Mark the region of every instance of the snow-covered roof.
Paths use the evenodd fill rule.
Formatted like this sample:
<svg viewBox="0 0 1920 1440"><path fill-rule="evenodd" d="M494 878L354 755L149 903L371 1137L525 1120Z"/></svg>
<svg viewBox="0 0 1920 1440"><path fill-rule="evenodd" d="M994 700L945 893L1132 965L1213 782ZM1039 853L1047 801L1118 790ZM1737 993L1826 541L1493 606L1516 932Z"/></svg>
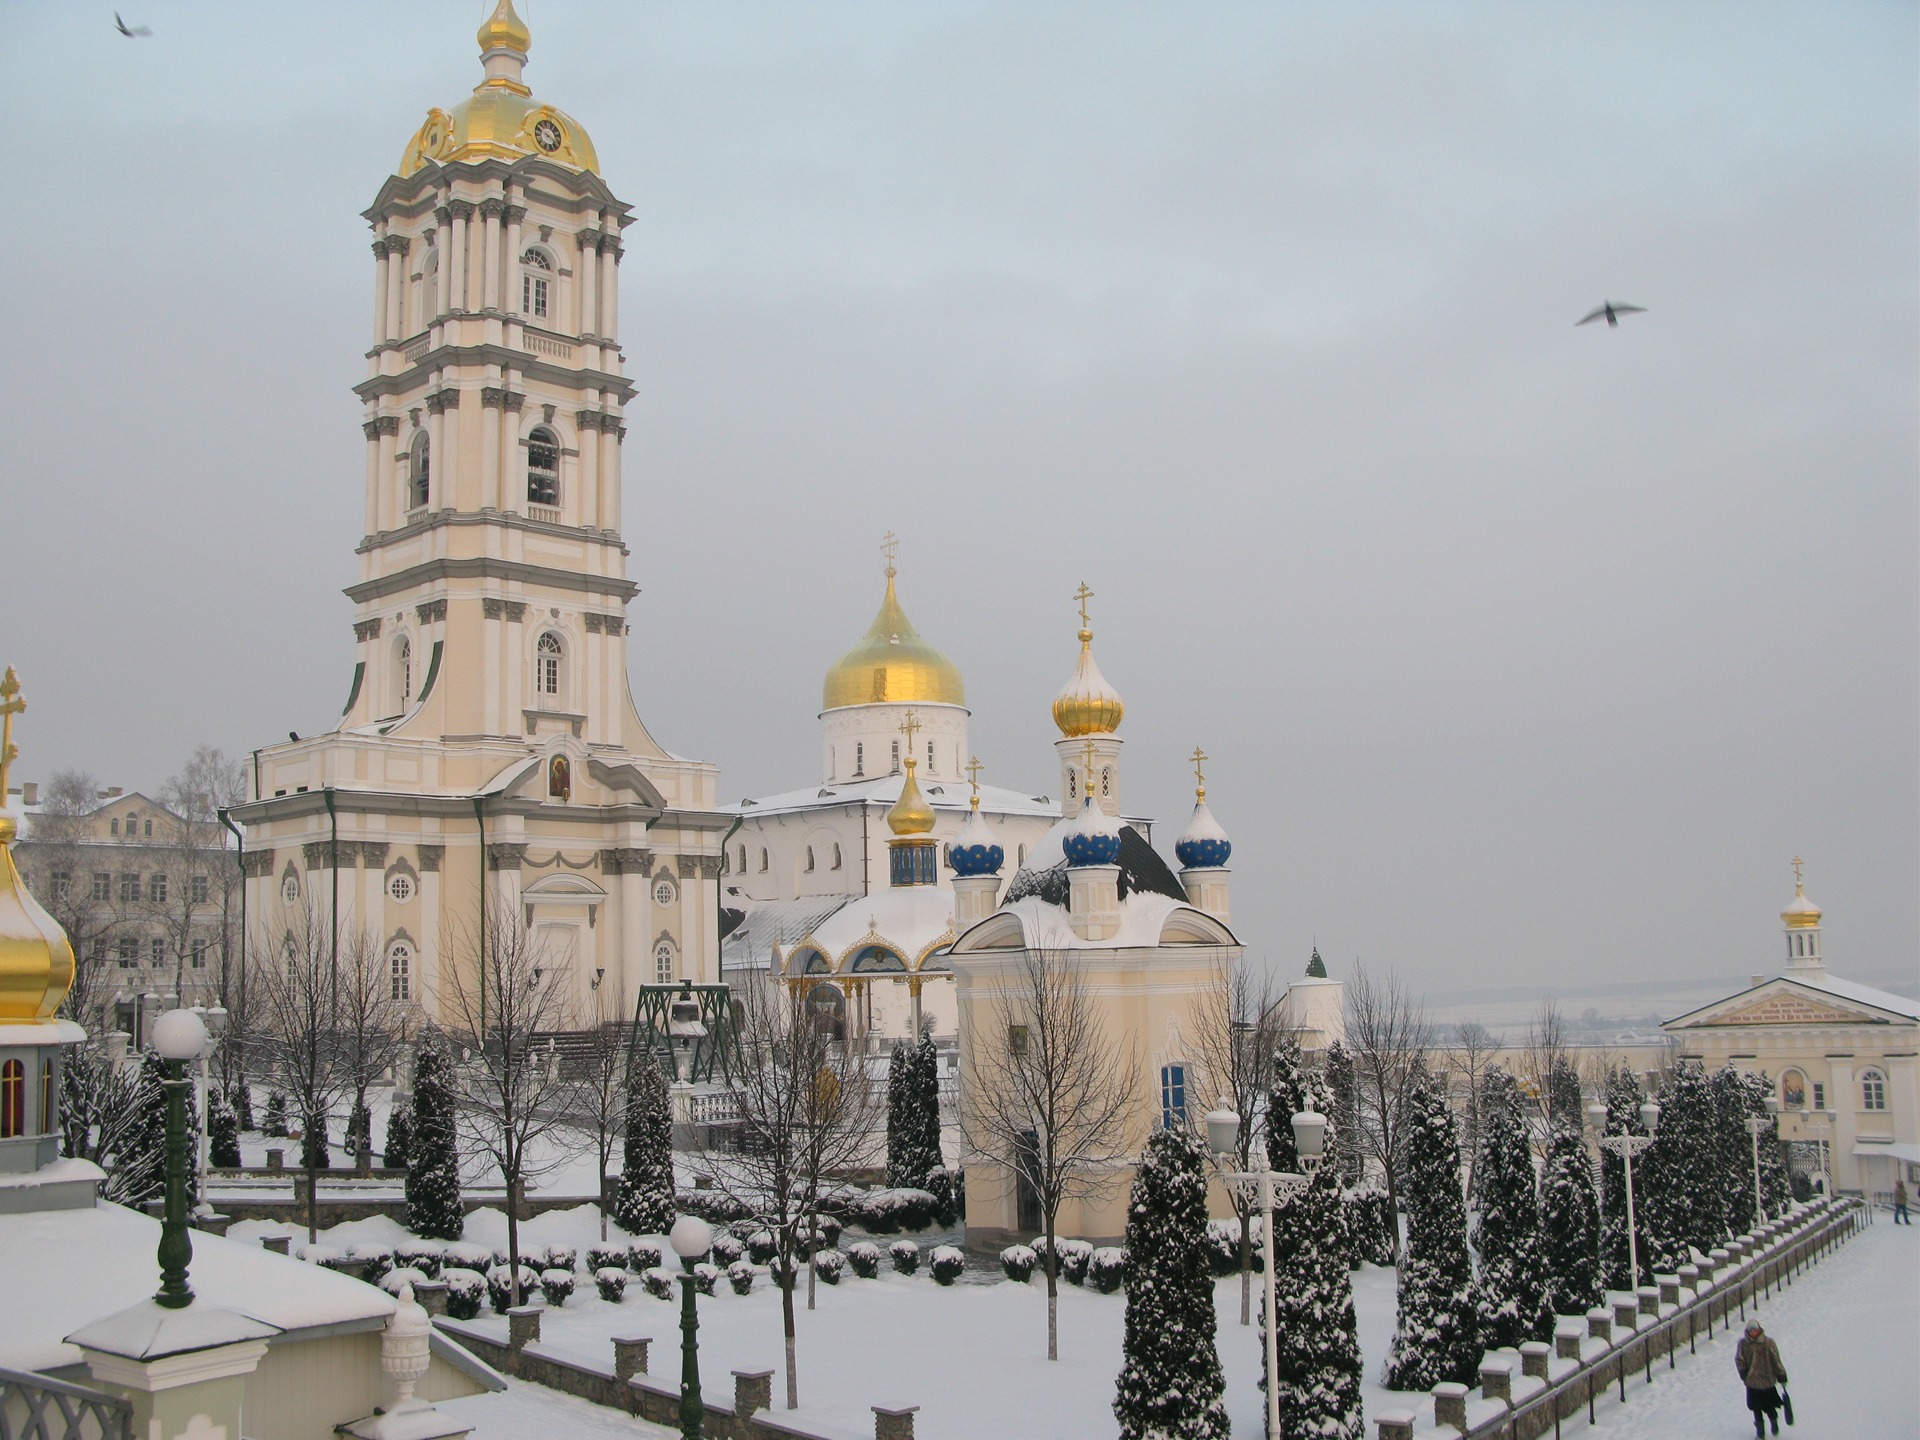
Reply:
<svg viewBox="0 0 1920 1440"><path fill-rule="evenodd" d="M1870 1005L1897 1013L1911 1019L1920 1020L1920 1000L1899 995L1855 982L1840 979L1824 973L1817 975L1790 972L1778 978L1824 991L1836 997Z"/></svg>
<svg viewBox="0 0 1920 1440"><path fill-rule="evenodd" d="M952 891L931 885L895 886L868 896L851 899L814 928L806 939L824 953L836 971L843 970L863 944L878 942L900 955L908 969L917 969L923 956L939 942L951 938L954 897Z"/></svg>
<svg viewBox="0 0 1920 1440"><path fill-rule="evenodd" d="M862 804L892 805L898 798L905 779L904 773L855 781L816 785L742 801L738 805L721 807L725 812L748 817L831 809ZM980 788L981 810L991 815L1050 817L1057 815L1057 806L1050 798L983 784ZM964 781L931 781L918 786L935 810L967 810L971 789Z"/></svg>
<svg viewBox="0 0 1920 1440"><path fill-rule="evenodd" d="M756 901L737 895L724 896L722 904L745 910L745 919L724 937L721 948L723 970L765 970L771 965L774 945L788 946L813 930L840 907L860 897L848 895L812 896L786 900Z"/></svg>
<svg viewBox="0 0 1920 1440"><path fill-rule="evenodd" d="M1188 904L1155 892L1137 891L1119 900L1119 926L1111 937L1095 940L1082 938L1073 931L1067 911L1034 894L1010 903L966 932L976 941L1012 921L1018 922L1023 947L1034 949L1097 949L1150 948L1169 943L1238 945L1238 940L1220 920ZM956 948L960 953L974 947L965 936ZM1006 948L990 941L980 949Z"/></svg>

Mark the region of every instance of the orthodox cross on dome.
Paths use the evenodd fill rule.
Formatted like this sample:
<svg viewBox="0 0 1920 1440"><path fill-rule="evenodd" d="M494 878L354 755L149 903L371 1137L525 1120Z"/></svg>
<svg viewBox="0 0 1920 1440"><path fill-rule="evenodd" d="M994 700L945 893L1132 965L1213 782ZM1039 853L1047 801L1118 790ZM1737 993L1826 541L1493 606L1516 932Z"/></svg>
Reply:
<svg viewBox="0 0 1920 1440"><path fill-rule="evenodd" d="M1093 597L1095 593L1082 581L1073 597L1078 603L1082 631L1090 629L1090 619L1087 601Z"/></svg>
<svg viewBox="0 0 1920 1440"><path fill-rule="evenodd" d="M1092 739L1089 735L1084 741L1083 753L1084 757L1084 781L1085 799L1090 802L1094 795L1094 779L1095 747Z"/></svg>
<svg viewBox="0 0 1920 1440"><path fill-rule="evenodd" d="M971 806L977 810L979 801L979 793L978 772L985 767L976 755L970 758L969 763L964 767L968 774L972 791L971 800Z"/></svg>
<svg viewBox="0 0 1920 1440"><path fill-rule="evenodd" d="M1796 892L1802 888L1802 873L1803 859L1797 855L1790 861L1795 874L1796 886ZM12 670L8 671L8 678L12 679Z"/></svg>
<svg viewBox="0 0 1920 1440"><path fill-rule="evenodd" d="M885 562L885 574L890 578L896 575L897 552L899 543L896 533L890 530L884 536L881 548Z"/></svg>
<svg viewBox="0 0 1920 1440"><path fill-rule="evenodd" d="M898 729L907 736L907 756L909 765L913 760L913 747L915 735L920 729L924 728L922 722L918 721L916 712L909 708L905 713L904 721Z"/></svg>
<svg viewBox="0 0 1920 1440"><path fill-rule="evenodd" d="M1189 758L1194 765L1196 776L1196 794L1198 799L1204 800L1206 795L1203 768L1205 761L1209 758L1201 748L1197 746Z"/></svg>
<svg viewBox="0 0 1920 1440"><path fill-rule="evenodd" d="M13 716L26 710L26 703L20 695L21 689L16 670L9 666L0 682L0 807L4 807L8 793L8 776L12 762L18 756L18 750L11 738Z"/></svg>

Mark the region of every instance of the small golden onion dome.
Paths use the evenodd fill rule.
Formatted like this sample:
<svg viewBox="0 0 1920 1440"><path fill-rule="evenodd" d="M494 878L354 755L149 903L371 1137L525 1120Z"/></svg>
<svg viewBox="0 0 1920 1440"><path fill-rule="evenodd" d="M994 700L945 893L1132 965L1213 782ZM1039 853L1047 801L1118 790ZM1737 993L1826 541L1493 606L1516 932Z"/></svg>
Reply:
<svg viewBox="0 0 1920 1440"><path fill-rule="evenodd" d="M1805 895L1801 883L1796 879L1796 895L1780 916L1786 928L1795 930L1818 928L1822 917L1822 912L1819 906Z"/></svg>
<svg viewBox="0 0 1920 1440"><path fill-rule="evenodd" d="M1074 673L1053 702L1052 715L1063 736L1073 738L1116 731L1122 719L1124 708L1121 698L1100 672L1091 652L1092 630L1084 627L1079 632L1081 651Z"/></svg>
<svg viewBox="0 0 1920 1440"><path fill-rule="evenodd" d="M822 710L874 704L965 704L964 686L958 668L943 654L923 640L904 613L897 598L892 567L888 567L885 597L876 617L859 644L843 656L825 675Z"/></svg>
<svg viewBox="0 0 1920 1440"><path fill-rule="evenodd" d="M930 834L934 827L935 817L933 809L918 786L915 777L915 761L910 756L906 762L905 778L900 795L887 814L887 822L894 835L904 837Z"/></svg>
<svg viewBox="0 0 1920 1440"><path fill-rule="evenodd" d="M520 77L531 42L530 33L509 0L502 0L478 33L486 76L471 96L448 111L434 107L407 146L397 173L409 177L431 163L497 158L510 162L529 156L541 156L578 170L598 174L597 152L583 127L567 114L533 96Z"/></svg>

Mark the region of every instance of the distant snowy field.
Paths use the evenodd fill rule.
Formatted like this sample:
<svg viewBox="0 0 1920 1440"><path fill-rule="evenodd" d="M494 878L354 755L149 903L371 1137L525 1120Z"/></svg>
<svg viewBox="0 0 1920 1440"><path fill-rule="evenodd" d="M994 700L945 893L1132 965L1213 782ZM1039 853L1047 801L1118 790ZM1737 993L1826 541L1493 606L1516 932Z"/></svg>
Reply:
<svg viewBox="0 0 1920 1440"><path fill-rule="evenodd" d="M1115 1432L1110 1407L1121 1356L1125 1298L1061 1284L1059 1363L1046 1362L1044 1283L985 1282L976 1272L951 1289L937 1284L923 1271L818 1287L816 1311L804 1310L804 1287L796 1296L801 1407L794 1417L819 1433L863 1440L874 1432L870 1406L918 1405L916 1433L923 1440L1107 1436ZM1893 1226L1884 1217L1764 1308L1763 1319L1783 1349L1799 1422L1793 1440L1920 1436L1920 1227ZM1753 1433L1732 1367L1733 1337L1721 1336L1669 1372L1656 1366L1653 1385L1629 1383L1626 1406L1611 1398L1600 1407L1595 1440L1742 1440ZM612 1335L651 1335L654 1373L674 1378L679 1371L677 1305L647 1296L635 1277L621 1305L600 1301L586 1275L565 1307L543 1317L543 1343L609 1364ZM751 1296L737 1297L725 1286L700 1302L702 1375L711 1394L731 1395L731 1370L775 1369L775 1409L784 1405L779 1293L763 1278ZM475 1440L515 1440L531 1434L632 1435L648 1428L582 1401L518 1383L507 1397L477 1397L452 1407L476 1425ZM1258 1329L1238 1325L1238 1279L1218 1283L1219 1342L1235 1436L1258 1437L1263 1431ZM1368 1435L1377 1410L1411 1405L1430 1415L1429 1400L1382 1390L1375 1380L1395 1323L1394 1272L1368 1266L1354 1276L1362 1348L1367 1360ZM522 1245L562 1243L584 1248L600 1236L597 1212L585 1207L537 1217L521 1226ZM325 1236L333 1245L407 1238L395 1222L377 1218L336 1227ZM497 1210L470 1216L467 1239L503 1244L506 1222ZM247 1221L234 1234L284 1233L286 1227ZM486 1311L480 1323L505 1334L505 1320ZM1570 1436L1586 1429L1583 1418L1569 1423Z"/></svg>

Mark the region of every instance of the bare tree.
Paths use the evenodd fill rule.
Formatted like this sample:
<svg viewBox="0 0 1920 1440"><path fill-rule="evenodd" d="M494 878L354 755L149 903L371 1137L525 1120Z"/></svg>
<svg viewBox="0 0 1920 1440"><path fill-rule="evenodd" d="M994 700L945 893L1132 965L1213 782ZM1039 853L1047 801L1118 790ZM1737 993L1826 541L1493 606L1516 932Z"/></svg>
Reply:
<svg viewBox="0 0 1920 1440"><path fill-rule="evenodd" d="M76 961L74 982L61 1006L61 1012L90 1030L106 1029L106 1014L117 990L108 962L108 949L128 920L114 901L110 877L103 870L95 880L95 847L89 846L92 813L100 803L99 782L88 772L64 770L55 773L42 792L42 809L33 819L28 842L17 851L28 863L35 895L70 939Z"/></svg>
<svg viewBox="0 0 1920 1440"><path fill-rule="evenodd" d="M345 1089L351 1098L347 1135L360 1169L369 1167L372 1150L371 1118L367 1098L370 1087L392 1071L403 1046L403 1021L410 1008L407 1001L396 995L391 969L372 936L356 927L345 939L338 967L338 1042Z"/></svg>
<svg viewBox="0 0 1920 1440"><path fill-rule="evenodd" d="M1447 1067L1455 1076L1463 1091L1460 1146L1467 1171L1467 1194L1473 1195L1473 1175L1479 1149L1481 1113L1480 1096L1485 1075L1492 1066L1499 1046L1496 1037L1476 1020L1457 1024L1443 1053Z"/></svg>
<svg viewBox="0 0 1920 1440"><path fill-rule="evenodd" d="M1555 1119L1553 1087L1549 1081L1558 1065L1569 1061L1569 1038L1564 1018L1552 997L1545 997L1528 1027L1525 1050L1520 1065L1523 1091L1533 1098L1539 1108L1541 1124L1535 1127L1544 1147L1544 1137ZM1581 1116L1563 1117L1577 1124Z"/></svg>
<svg viewBox="0 0 1920 1440"><path fill-rule="evenodd" d="M751 1209L758 1223L772 1235L776 1251L775 1277L781 1291L788 1409L798 1406L796 1322L794 1296L801 1256L811 1258L813 1221L826 1181L860 1161L868 1143L866 1113L868 1088L862 1056L838 1038L830 1016L811 1003L808 991L796 986L755 986L743 990L732 1079L738 1115L733 1152L712 1157L722 1188Z"/></svg>
<svg viewBox="0 0 1920 1440"><path fill-rule="evenodd" d="M255 1037L257 1052L298 1108L303 1130L303 1163L307 1181L309 1242L317 1240L317 1184L331 1114L352 1087L352 1071L343 1037L344 1004L340 942L335 926L309 904L295 911L279 934L265 933L255 941L251 969L255 982L259 1024ZM347 941L349 953L365 942L349 931Z"/></svg>
<svg viewBox="0 0 1920 1440"><path fill-rule="evenodd" d="M585 1035L585 1044L575 1049L574 1104L592 1129L597 1163L598 1206L601 1241L608 1239L610 1196L608 1175L613 1149L624 1127L629 1080L630 1049L627 1028L601 1017Z"/></svg>
<svg viewBox="0 0 1920 1440"><path fill-rule="evenodd" d="M1117 1046L1107 1038L1078 963L1070 950L1038 947L1021 952L1002 995L987 1011L973 1036L972 1067L963 1084L961 1126L969 1150L997 1162L1003 1173L1029 1184L1037 1198L1045 1234L1049 1360L1058 1360L1057 1217L1064 1202L1102 1195L1110 1188L1136 1094Z"/></svg>
<svg viewBox="0 0 1920 1440"><path fill-rule="evenodd" d="M1239 1171L1248 1170L1259 1127L1253 1121L1264 1103L1275 1047L1284 1040L1280 998L1275 996L1271 978L1263 973L1256 983L1250 962L1244 959L1236 966L1223 959L1216 964L1210 985L1193 1010L1195 1048L1207 1082L1204 1094L1222 1096L1236 1113L1248 1119L1240 1128L1236 1158ZM1232 1186L1226 1188L1240 1229L1241 1325L1251 1324L1251 1221L1256 1208L1253 1197Z"/></svg>
<svg viewBox="0 0 1920 1440"><path fill-rule="evenodd" d="M231 941L241 877L231 835L220 821L220 811L244 798L244 769L217 749L199 745L182 768L160 789L162 845L152 852L162 867L149 877L143 893L145 915L157 932L174 966L176 992L185 997L193 990L214 991Z"/></svg>
<svg viewBox="0 0 1920 1440"><path fill-rule="evenodd" d="M1430 1043L1430 1029L1421 1003L1390 968L1378 978L1357 963L1345 993L1347 1043L1354 1056L1362 1135L1369 1159L1382 1173L1389 1197L1390 1244L1398 1258L1399 1173L1409 1098L1419 1066Z"/></svg>
<svg viewBox="0 0 1920 1440"><path fill-rule="evenodd" d="M457 940L442 976L441 1009L448 1035L462 1052L452 1068L458 1129L469 1154L485 1154L500 1175L507 1194L508 1245L513 1305L522 1304L518 1224L527 1182L563 1164L574 1150L576 1134L568 1118L571 1082L563 1078L552 1035L569 1027L571 977L558 968L517 914L490 915L484 927Z"/></svg>

